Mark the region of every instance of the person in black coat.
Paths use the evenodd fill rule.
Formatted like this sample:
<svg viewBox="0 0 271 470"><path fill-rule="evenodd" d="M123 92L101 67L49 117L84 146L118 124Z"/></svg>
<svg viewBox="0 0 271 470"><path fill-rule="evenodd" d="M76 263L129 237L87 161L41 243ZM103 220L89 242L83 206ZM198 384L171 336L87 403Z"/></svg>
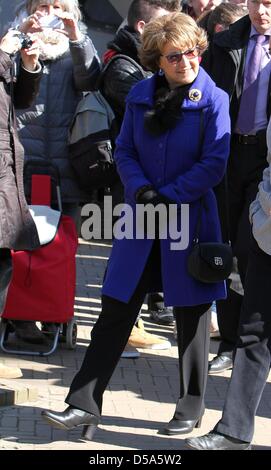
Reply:
<svg viewBox="0 0 271 470"><path fill-rule="evenodd" d="M138 52L141 42L141 35L143 32L145 24L154 19L168 13L180 10L179 0L133 0L129 8L127 18L127 25L120 27L112 41L108 42L108 48L104 55L103 60L105 65L109 62L112 57L118 54L122 56L112 62L108 68L101 83L101 87L104 95L110 104L115 114L120 128L122 123L125 111L126 98L131 88L141 80L152 75L150 71L144 70L141 66ZM135 62L127 60L126 56Z"/></svg>
<svg viewBox="0 0 271 470"><path fill-rule="evenodd" d="M227 92L230 98L230 109L232 133L230 158L228 163L227 180L227 191L225 181L219 185L216 190L224 239L228 238L228 229L234 253L237 259L239 273L243 286L247 267L250 228L248 217L249 204L254 200L263 171L267 164L266 159L266 131L270 110L270 75L271 67L269 49L269 39L271 32L271 6L261 1L248 0L249 15L245 16L230 26L228 30L216 34L209 49L203 58L202 65L218 86ZM233 363L233 354L236 342L242 300L242 296L231 289L231 281L228 280L228 298L217 303L218 324L222 340L219 349L218 354L209 365L209 373L213 374L221 372L232 367ZM256 107L247 107L246 103L242 102L243 88L248 76L247 68L250 64L256 35L262 35L264 41L262 45L260 70L257 74L259 83ZM244 109L248 117L252 117L254 123L249 131L243 132L240 126L240 109ZM227 224L227 212L230 216ZM240 108L241 102L244 107ZM256 110L256 114L251 115Z"/></svg>
<svg viewBox="0 0 271 470"><path fill-rule="evenodd" d="M215 34L222 31L227 30L229 26L248 13L246 6L229 3L222 3L214 8L214 9L206 11L201 15L197 22L198 26L199 26L206 30L208 37L208 41L211 42L214 35Z"/></svg>
<svg viewBox="0 0 271 470"><path fill-rule="evenodd" d="M222 416L212 431L202 436L189 439L186 442L189 447L198 450L251 450L251 443L254 434L255 418L264 390L270 370L271 356L271 340L270 303L271 265L271 128L271 120L270 119L267 131L267 142L268 150L267 159L269 166L264 172L257 196L250 207L250 221L252 225L252 234L250 242L249 258L245 284L245 292L241 314L234 366L225 401Z"/></svg>

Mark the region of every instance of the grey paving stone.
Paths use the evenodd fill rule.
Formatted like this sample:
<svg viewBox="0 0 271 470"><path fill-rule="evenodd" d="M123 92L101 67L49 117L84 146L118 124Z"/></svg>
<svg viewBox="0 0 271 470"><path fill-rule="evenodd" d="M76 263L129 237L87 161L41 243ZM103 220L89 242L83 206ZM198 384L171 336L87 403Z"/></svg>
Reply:
<svg viewBox="0 0 271 470"><path fill-rule="evenodd" d="M76 350L68 351L64 345L59 345L53 355L46 357L36 357L10 356L0 353L0 358L6 365L22 367L24 379L14 379L8 384L14 388L27 387L36 389L36 396L28 395L24 403L13 406L0 406L0 449L28 450L51 449L105 450L132 449L155 450L162 451L168 449L175 453L185 449L184 436L169 437L156 434L158 430L173 416L179 391L177 349L176 344L172 339L171 332L172 328L164 328L152 323L145 311L143 317L148 331L168 337L173 345L170 350L160 351L141 350L141 357L137 360L120 360L104 395L103 416L102 422L92 442L83 442L79 440L82 430L74 430L70 432L54 429L45 423L41 417L41 409L65 410L64 399L74 375L80 366L89 341L91 328L98 317L100 309L99 297L101 287L91 287L102 284L106 261L96 257L107 257L110 249L96 242L79 244L79 253L84 256L77 258L77 278L75 307L75 315L78 319L78 345ZM206 398L206 409L201 429L194 430L189 436L204 434L210 430L220 417L230 373L209 377ZM270 375L256 419L254 444L256 448L271 449L270 435L271 397Z"/></svg>

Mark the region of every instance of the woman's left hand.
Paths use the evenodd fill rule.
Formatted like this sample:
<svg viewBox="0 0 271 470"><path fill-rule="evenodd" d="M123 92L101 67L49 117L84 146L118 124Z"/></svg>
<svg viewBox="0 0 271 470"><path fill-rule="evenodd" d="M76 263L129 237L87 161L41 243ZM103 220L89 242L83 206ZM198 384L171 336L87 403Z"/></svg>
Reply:
<svg viewBox="0 0 271 470"><path fill-rule="evenodd" d="M74 41L79 40L82 38L82 34L79 29L77 21L76 21L71 13L62 11L64 12L59 12L55 15L57 16L62 20L64 25L64 29L63 30L59 29L56 29L56 31L61 32L67 35L69 39L69 40Z"/></svg>
<svg viewBox="0 0 271 470"><path fill-rule="evenodd" d="M33 39L33 43L29 48L25 49L21 49L21 56L24 68L28 70L29 71L34 71L36 70L38 65L39 51L39 47L38 40Z"/></svg>

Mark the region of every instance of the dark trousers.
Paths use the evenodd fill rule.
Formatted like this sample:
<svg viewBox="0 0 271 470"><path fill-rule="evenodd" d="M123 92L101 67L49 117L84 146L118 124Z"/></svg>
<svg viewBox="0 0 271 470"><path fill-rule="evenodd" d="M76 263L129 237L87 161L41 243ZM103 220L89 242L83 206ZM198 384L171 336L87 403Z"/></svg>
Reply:
<svg viewBox="0 0 271 470"><path fill-rule="evenodd" d="M238 268L242 283L244 285L247 267L249 247L250 232L251 232L249 220L249 207L251 203L255 198L258 190L258 185L262 178L263 171L267 164L266 158L267 154L266 139L264 132L258 144L254 145L249 145L239 144L233 137L228 167L228 186L229 220L230 236L234 254L237 258ZM237 334L243 297L230 288L231 281L227 281L228 291L227 300L217 301L217 312L218 324L222 340L219 349L218 354L232 355L238 336ZM226 215L224 186L222 182L217 189L217 197L223 235L224 240L226 237Z"/></svg>
<svg viewBox="0 0 271 470"><path fill-rule="evenodd" d="M72 383L66 401L69 405L100 416L104 391L112 375L130 335L138 314L150 285L150 277L153 272L152 263L156 263L160 250L159 242L155 241L151 253L141 278L133 295L129 302L125 303L106 296L102 296L102 311L91 333L91 341L80 369ZM209 318L208 311L209 305L203 305L192 307L176 307L176 314L179 337L178 343L179 353L181 389L178 410L185 419L193 419L199 417L204 407L204 396L206 385L209 342Z"/></svg>
<svg viewBox="0 0 271 470"><path fill-rule="evenodd" d="M261 250L254 239L252 239L245 286L245 293L241 313L239 331L239 338L237 344L234 366L221 419L216 427L217 431L248 442L252 440L254 429L254 419L266 382L269 372L271 360L271 322L270 299L271 273L271 257Z"/></svg>
<svg viewBox="0 0 271 470"><path fill-rule="evenodd" d="M182 420L195 419L203 415L205 407L204 402L204 397L206 388L208 372L208 360L210 340L209 328L210 326L210 308L211 304L206 305L198 305L194 307L174 307L174 313L176 321L178 340L179 367L180 383L180 395L176 406L175 417Z"/></svg>
<svg viewBox="0 0 271 470"><path fill-rule="evenodd" d="M12 274L12 263L11 254L9 249L0 249L0 316L2 312L3 312L6 300L9 285L11 280Z"/></svg>

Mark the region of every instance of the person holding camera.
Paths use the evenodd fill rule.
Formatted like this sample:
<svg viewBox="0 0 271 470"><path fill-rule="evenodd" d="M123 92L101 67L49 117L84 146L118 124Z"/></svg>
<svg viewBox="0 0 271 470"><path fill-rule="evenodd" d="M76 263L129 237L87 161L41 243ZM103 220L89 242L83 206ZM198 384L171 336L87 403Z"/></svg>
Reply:
<svg viewBox="0 0 271 470"><path fill-rule="evenodd" d="M78 226L80 211L79 202L87 200L87 195L80 190L76 180L76 176L72 170L68 155L68 131L77 105L82 96L82 92L93 89L100 71L100 62L95 49L91 40L85 33L85 26L81 22L81 14L77 0L26 0L12 26L24 33L31 33L31 37L39 40L40 56L44 64L40 90L31 108L27 111L17 110L17 118L20 138L25 150L25 161L35 160L35 164L49 162L55 165L59 171L63 213L72 217ZM33 322L17 321L14 324L17 337L31 343L40 343L47 341L45 337ZM28 181L25 186L26 196L31 192Z"/></svg>
<svg viewBox="0 0 271 470"><path fill-rule="evenodd" d="M0 315L4 308L7 291L12 275L11 249L18 250L26 249L31 250L39 247L39 240L35 225L30 214L24 197L23 178L23 169L24 155L23 148L19 141L16 128L13 106L23 108L29 107L37 93L42 69L38 60L39 52L37 41L23 42L29 39L13 31L9 31L0 41L0 165L0 178L1 182L0 189ZM20 369L8 367L0 363L0 378L16 378L22 375ZM19 72L15 82L13 75L13 62L12 57L20 50Z"/></svg>
<svg viewBox="0 0 271 470"><path fill-rule="evenodd" d="M82 23L78 0L26 0L21 7L21 13L13 24L20 31L24 33L31 33L31 37L38 39L40 50L40 57L44 65L40 91L31 109L28 113L16 111L19 128L19 135L25 150L25 160L36 159L51 161L59 168L61 181L61 193L64 213L72 216L75 220L78 215L78 203L85 200L86 195L80 191L74 174L69 163L67 142L68 130L77 105L82 96L82 92L94 89L100 70L100 61L92 42L86 33L86 26ZM25 187L26 194L30 193L29 188Z"/></svg>

